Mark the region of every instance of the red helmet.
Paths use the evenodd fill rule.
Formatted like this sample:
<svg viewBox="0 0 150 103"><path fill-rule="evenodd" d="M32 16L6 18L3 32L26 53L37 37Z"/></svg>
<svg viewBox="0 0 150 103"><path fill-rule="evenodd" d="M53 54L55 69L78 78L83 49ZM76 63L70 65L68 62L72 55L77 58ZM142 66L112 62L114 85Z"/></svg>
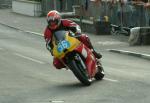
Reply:
<svg viewBox="0 0 150 103"><path fill-rule="evenodd" d="M47 15L47 20L49 28L53 30L55 29L60 25L61 21L61 17L59 12L55 10L50 11Z"/></svg>

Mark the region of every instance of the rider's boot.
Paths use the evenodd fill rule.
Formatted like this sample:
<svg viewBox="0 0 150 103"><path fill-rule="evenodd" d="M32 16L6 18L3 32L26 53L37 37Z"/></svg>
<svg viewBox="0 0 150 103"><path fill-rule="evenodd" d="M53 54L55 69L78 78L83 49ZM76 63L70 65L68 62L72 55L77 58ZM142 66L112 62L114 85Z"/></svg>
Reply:
<svg viewBox="0 0 150 103"><path fill-rule="evenodd" d="M102 58L102 55L95 50L90 40L88 40L90 49L91 49L96 58L98 59Z"/></svg>
<svg viewBox="0 0 150 103"><path fill-rule="evenodd" d="M94 50L93 48L92 51L96 58L98 59L102 58L102 55Z"/></svg>

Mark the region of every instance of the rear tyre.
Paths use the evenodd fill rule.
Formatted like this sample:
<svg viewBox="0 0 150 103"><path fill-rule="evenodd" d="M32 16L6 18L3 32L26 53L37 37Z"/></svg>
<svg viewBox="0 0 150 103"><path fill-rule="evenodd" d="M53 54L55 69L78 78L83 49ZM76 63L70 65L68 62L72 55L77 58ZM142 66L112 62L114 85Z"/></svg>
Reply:
<svg viewBox="0 0 150 103"><path fill-rule="evenodd" d="M98 72L95 74L94 78L97 80L102 80L104 78L105 74L104 75L104 70L101 64L99 65L98 63L98 67L96 68L98 68Z"/></svg>

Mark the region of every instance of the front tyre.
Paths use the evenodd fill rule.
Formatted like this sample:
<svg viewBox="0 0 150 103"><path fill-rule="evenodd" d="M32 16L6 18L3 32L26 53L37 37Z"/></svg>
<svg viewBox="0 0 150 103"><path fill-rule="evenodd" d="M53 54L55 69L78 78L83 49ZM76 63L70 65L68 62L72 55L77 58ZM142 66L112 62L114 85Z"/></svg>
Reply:
<svg viewBox="0 0 150 103"><path fill-rule="evenodd" d="M92 80L91 79L88 74L86 66L84 62L83 61L83 60L79 54L77 54L71 59L73 60L70 60L69 66L72 71L78 80L85 85L88 86L90 85Z"/></svg>

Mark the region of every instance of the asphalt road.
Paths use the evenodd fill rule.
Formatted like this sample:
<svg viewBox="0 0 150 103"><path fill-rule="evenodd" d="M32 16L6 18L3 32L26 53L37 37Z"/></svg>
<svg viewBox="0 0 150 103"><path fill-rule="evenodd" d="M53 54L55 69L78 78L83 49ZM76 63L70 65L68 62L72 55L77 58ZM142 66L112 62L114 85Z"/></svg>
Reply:
<svg viewBox="0 0 150 103"><path fill-rule="evenodd" d="M142 59L137 58L113 53L106 51L104 47L102 48L101 52L103 56L102 62L105 70L106 76L102 81L93 81L92 85L87 87L83 86L73 75L70 71L62 70L56 70L52 65L52 58L48 51L46 50L44 40L42 36L34 35L26 33L9 28L0 25L0 103L150 103L150 79L149 81L150 74L150 65L149 61ZM96 36L91 36L92 40L96 46L96 49L99 50L99 42ZM119 44L117 44L118 49L119 48Z"/></svg>

